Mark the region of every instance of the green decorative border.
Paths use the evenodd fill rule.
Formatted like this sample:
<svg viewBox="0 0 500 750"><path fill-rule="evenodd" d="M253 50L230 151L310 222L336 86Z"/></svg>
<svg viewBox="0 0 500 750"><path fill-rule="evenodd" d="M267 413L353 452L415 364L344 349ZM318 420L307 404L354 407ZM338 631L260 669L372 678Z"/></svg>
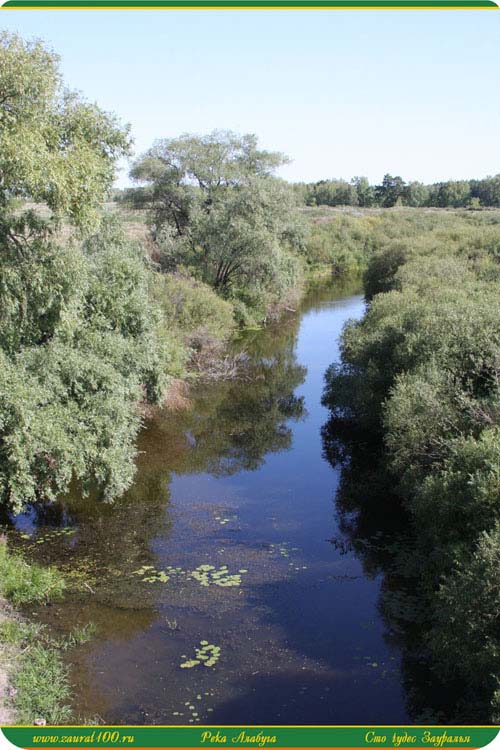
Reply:
<svg viewBox="0 0 500 750"><path fill-rule="evenodd" d="M113 748L260 748L264 750L275 748L385 748L398 746L398 750L406 748L481 748L493 741L500 730L493 726L371 726L254 726L160 726L154 727L136 726L6 727L2 728L5 737L20 748L99 748L106 750Z"/></svg>
<svg viewBox="0 0 500 750"><path fill-rule="evenodd" d="M148 727L141 726L97 727L4 727L0 730L10 742L21 748L122 748L126 747L145 748L259 747L264 748L392 748L395 744L395 735L399 736L398 748L481 748L493 741L500 730L494 726L456 727L432 726L335 726L205 727L176 726ZM498 10L499 6L492 0L7 0L0 9L264 9L481 9ZM213 741L212 737L226 738Z"/></svg>
<svg viewBox="0 0 500 750"><path fill-rule="evenodd" d="M101 8L116 9L310 9L432 9L436 10L477 9L497 10L499 6L492 0L7 0L0 9L97 9Z"/></svg>

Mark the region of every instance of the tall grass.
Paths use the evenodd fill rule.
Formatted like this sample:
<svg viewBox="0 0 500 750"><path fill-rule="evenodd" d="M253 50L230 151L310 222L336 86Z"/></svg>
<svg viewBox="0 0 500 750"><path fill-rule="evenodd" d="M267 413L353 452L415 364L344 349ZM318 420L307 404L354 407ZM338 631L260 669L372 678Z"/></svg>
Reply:
<svg viewBox="0 0 500 750"><path fill-rule="evenodd" d="M6 603L5 598L16 606L36 602L46 601L61 596L64 589L64 581L60 573L53 568L44 568L35 564L29 564L19 556L9 553L5 538L0 538L0 598L0 610L2 618L0 625L0 640L3 656L14 665L10 678L13 706L18 723L32 723L37 719L42 719L49 724L57 724L70 720L71 710L67 702L70 692L67 669L60 655L61 645L53 641L42 626L27 622L14 613Z"/></svg>
<svg viewBox="0 0 500 750"><path fill-rule="evenodd" d="M61 596L64 590L64 581L60 573L52 567L45 568L35 564L28 564L19 556L8 553L5 539L0 539L0 595L12 602L15 606L33 602L47 601Z"/></svg>

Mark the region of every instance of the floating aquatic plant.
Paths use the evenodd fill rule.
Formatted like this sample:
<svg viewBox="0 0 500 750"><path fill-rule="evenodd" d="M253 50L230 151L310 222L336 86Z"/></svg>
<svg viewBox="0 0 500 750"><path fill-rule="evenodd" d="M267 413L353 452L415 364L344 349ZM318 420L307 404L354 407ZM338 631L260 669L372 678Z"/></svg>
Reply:
<svg viewBox="0 0 500 750"><path fill-rule="evenodd" d="M221 587L236 587L241 585L241 576L249 571L242 569L233 574L229 572L227 565L223 565L219 568L209 564L203 564L189 572L177 567L168 566L164 569L158 571L153 565L144 565L139 569L132 571L132 575L140 576L143 582L150 583L158 582L165 583L169 581L172 576L180 577L185 576L197 581L200 585L205 586L215 585Z"/></svg>
<svg viewBox="0 0 500 750"><path fill-rule="evenodd" d="M160 570L155 569L155 567L151 565L143 565L142 567L131 572L134 575L142 576L142 581L148 583L159 582L164 583L168 582L173 575L177 575L179 576L187 573L179 567L168 566L164 569Z"/></svg>
<svg viewBox="0 0 500 750"><path fill-rule="evenodd" d="M221 647L208 643L208 641L204 640L200 642L200 647L195 647L195 658L190 659L180 664L180 668L189 669L202 664L206 667L211 667L216 664L220 657ZM190 710L194 710L194 706L187 704Z"/></svg>
<svg viewBox="0 0 500 750"><path fill-rule="evenodd" d="M216 585L220 587L235 587L241 585L241 575L248 571L242 570L235 574L230 574L227 565L223 565L218 570L215 566L208 564L202 564L190 573L190 577L199 582L203 586Z"/></svg>
<svg viewBox="0 0 500 750"><path fill-rule="evenodd" d="M68 528L56 529L37 534L38 533L30 534L26 532L19 533L19 538L33 541L37 544L42 544L44 543L60 537L66 537L74 535L77 531L77 529L72 528Z"/></svg>
<svg viewBox="0 0 500 750"><path fill-rule="evenodd" d="M139 569L132 572L133 575L137 575L142 576L142 581L147 583L160 582L165 583L169 581L170 577L165 570L157 570L152 566L148 565L144 565Z"/></svg>

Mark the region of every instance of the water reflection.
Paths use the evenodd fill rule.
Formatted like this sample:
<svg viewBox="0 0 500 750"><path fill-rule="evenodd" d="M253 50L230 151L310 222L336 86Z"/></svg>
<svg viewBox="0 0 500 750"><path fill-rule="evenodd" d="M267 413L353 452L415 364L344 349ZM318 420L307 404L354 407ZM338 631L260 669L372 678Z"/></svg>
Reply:
<svg viewBox="0 0 500 750"><path fill-rule="evenodd" d="M191 409L157 415L140 437L136 484L120 500L105 505L98 496L83 500L76 491L52 508L38 508L18 518L13 541L32 557L64 568L71 588L64 602L39 611L39 618L64 633L78 623L95 622L96 639L68 654L77 691L75 709L80 717L102 716L109 723L399 723L407 719L400 682L398 651L383 638L383 624L376 607L380 586L376 565L362 569L356 550L336 548L327 540L340 534L331 506L332 481L341 477L323 458L320 429L327 415L321 404L323 377L345 320L362 313L364 302L354 286L319 285L297 313L268 330L249 333L236 344L248 354L241 380L201 385L193 391ZM202 640L221 647L221 658L214 667L181 668ZM202 585L192 572L205 568L240 579L237 586Z"/></svg>
<svg viewBox="0 0 500 750"><path fill-rule="evenodd" d="M194 391L193 408L172 419L172 414L159 415L141 446L150 457L151 442L165 446L179 435L183 435L183 449L177 451L173 462L169 451L169 466L177 473L207 472L215 476L229 476L240 471L258 469L267 454L289 449L292 441L290 422L303 418L305 414L304 400L293 393L305 377L306 369L296 362L293 339L288 341L292 326L288 324L286 346L279 348L278 342L274 342L274 352L272 339L279 337L277 331L267 336L266 346L256 347L253 341L240 342L252 351L242 369L240 379L200 386Z"/></svg>

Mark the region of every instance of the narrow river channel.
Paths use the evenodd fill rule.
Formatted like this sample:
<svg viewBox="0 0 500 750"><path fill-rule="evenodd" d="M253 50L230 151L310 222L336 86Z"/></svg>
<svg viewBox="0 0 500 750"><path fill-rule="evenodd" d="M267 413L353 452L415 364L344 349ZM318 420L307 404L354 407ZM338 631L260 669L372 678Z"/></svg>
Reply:
<svg viewBox="0 0 500 750"><path fill-rule="evenodd" d="M381 578L368 576L350 546L332 542L340 536L334 502L340 474L323 457L321 430L329 415L321 403L325 369L339 357L338 340L345 321L362 315L364 304L358 289L332 284L316 288L306 299L301 310L267 330L249 333L237 344L248 356L243 379L206 384L194 394L191 408L155 418L140 437L137 480L130 492L111 505L75 497L50 510L28 513L17 519L18 544L33 558L63 567L74 590L60 603L41 609L36 615L63 634L76 625L95 624L96 632L91 641L67 652L76 699L75 709L80 721L99 717L111 724L317 724L402 723L408 720L398 649L390 643L378 606Z"/></svg>

